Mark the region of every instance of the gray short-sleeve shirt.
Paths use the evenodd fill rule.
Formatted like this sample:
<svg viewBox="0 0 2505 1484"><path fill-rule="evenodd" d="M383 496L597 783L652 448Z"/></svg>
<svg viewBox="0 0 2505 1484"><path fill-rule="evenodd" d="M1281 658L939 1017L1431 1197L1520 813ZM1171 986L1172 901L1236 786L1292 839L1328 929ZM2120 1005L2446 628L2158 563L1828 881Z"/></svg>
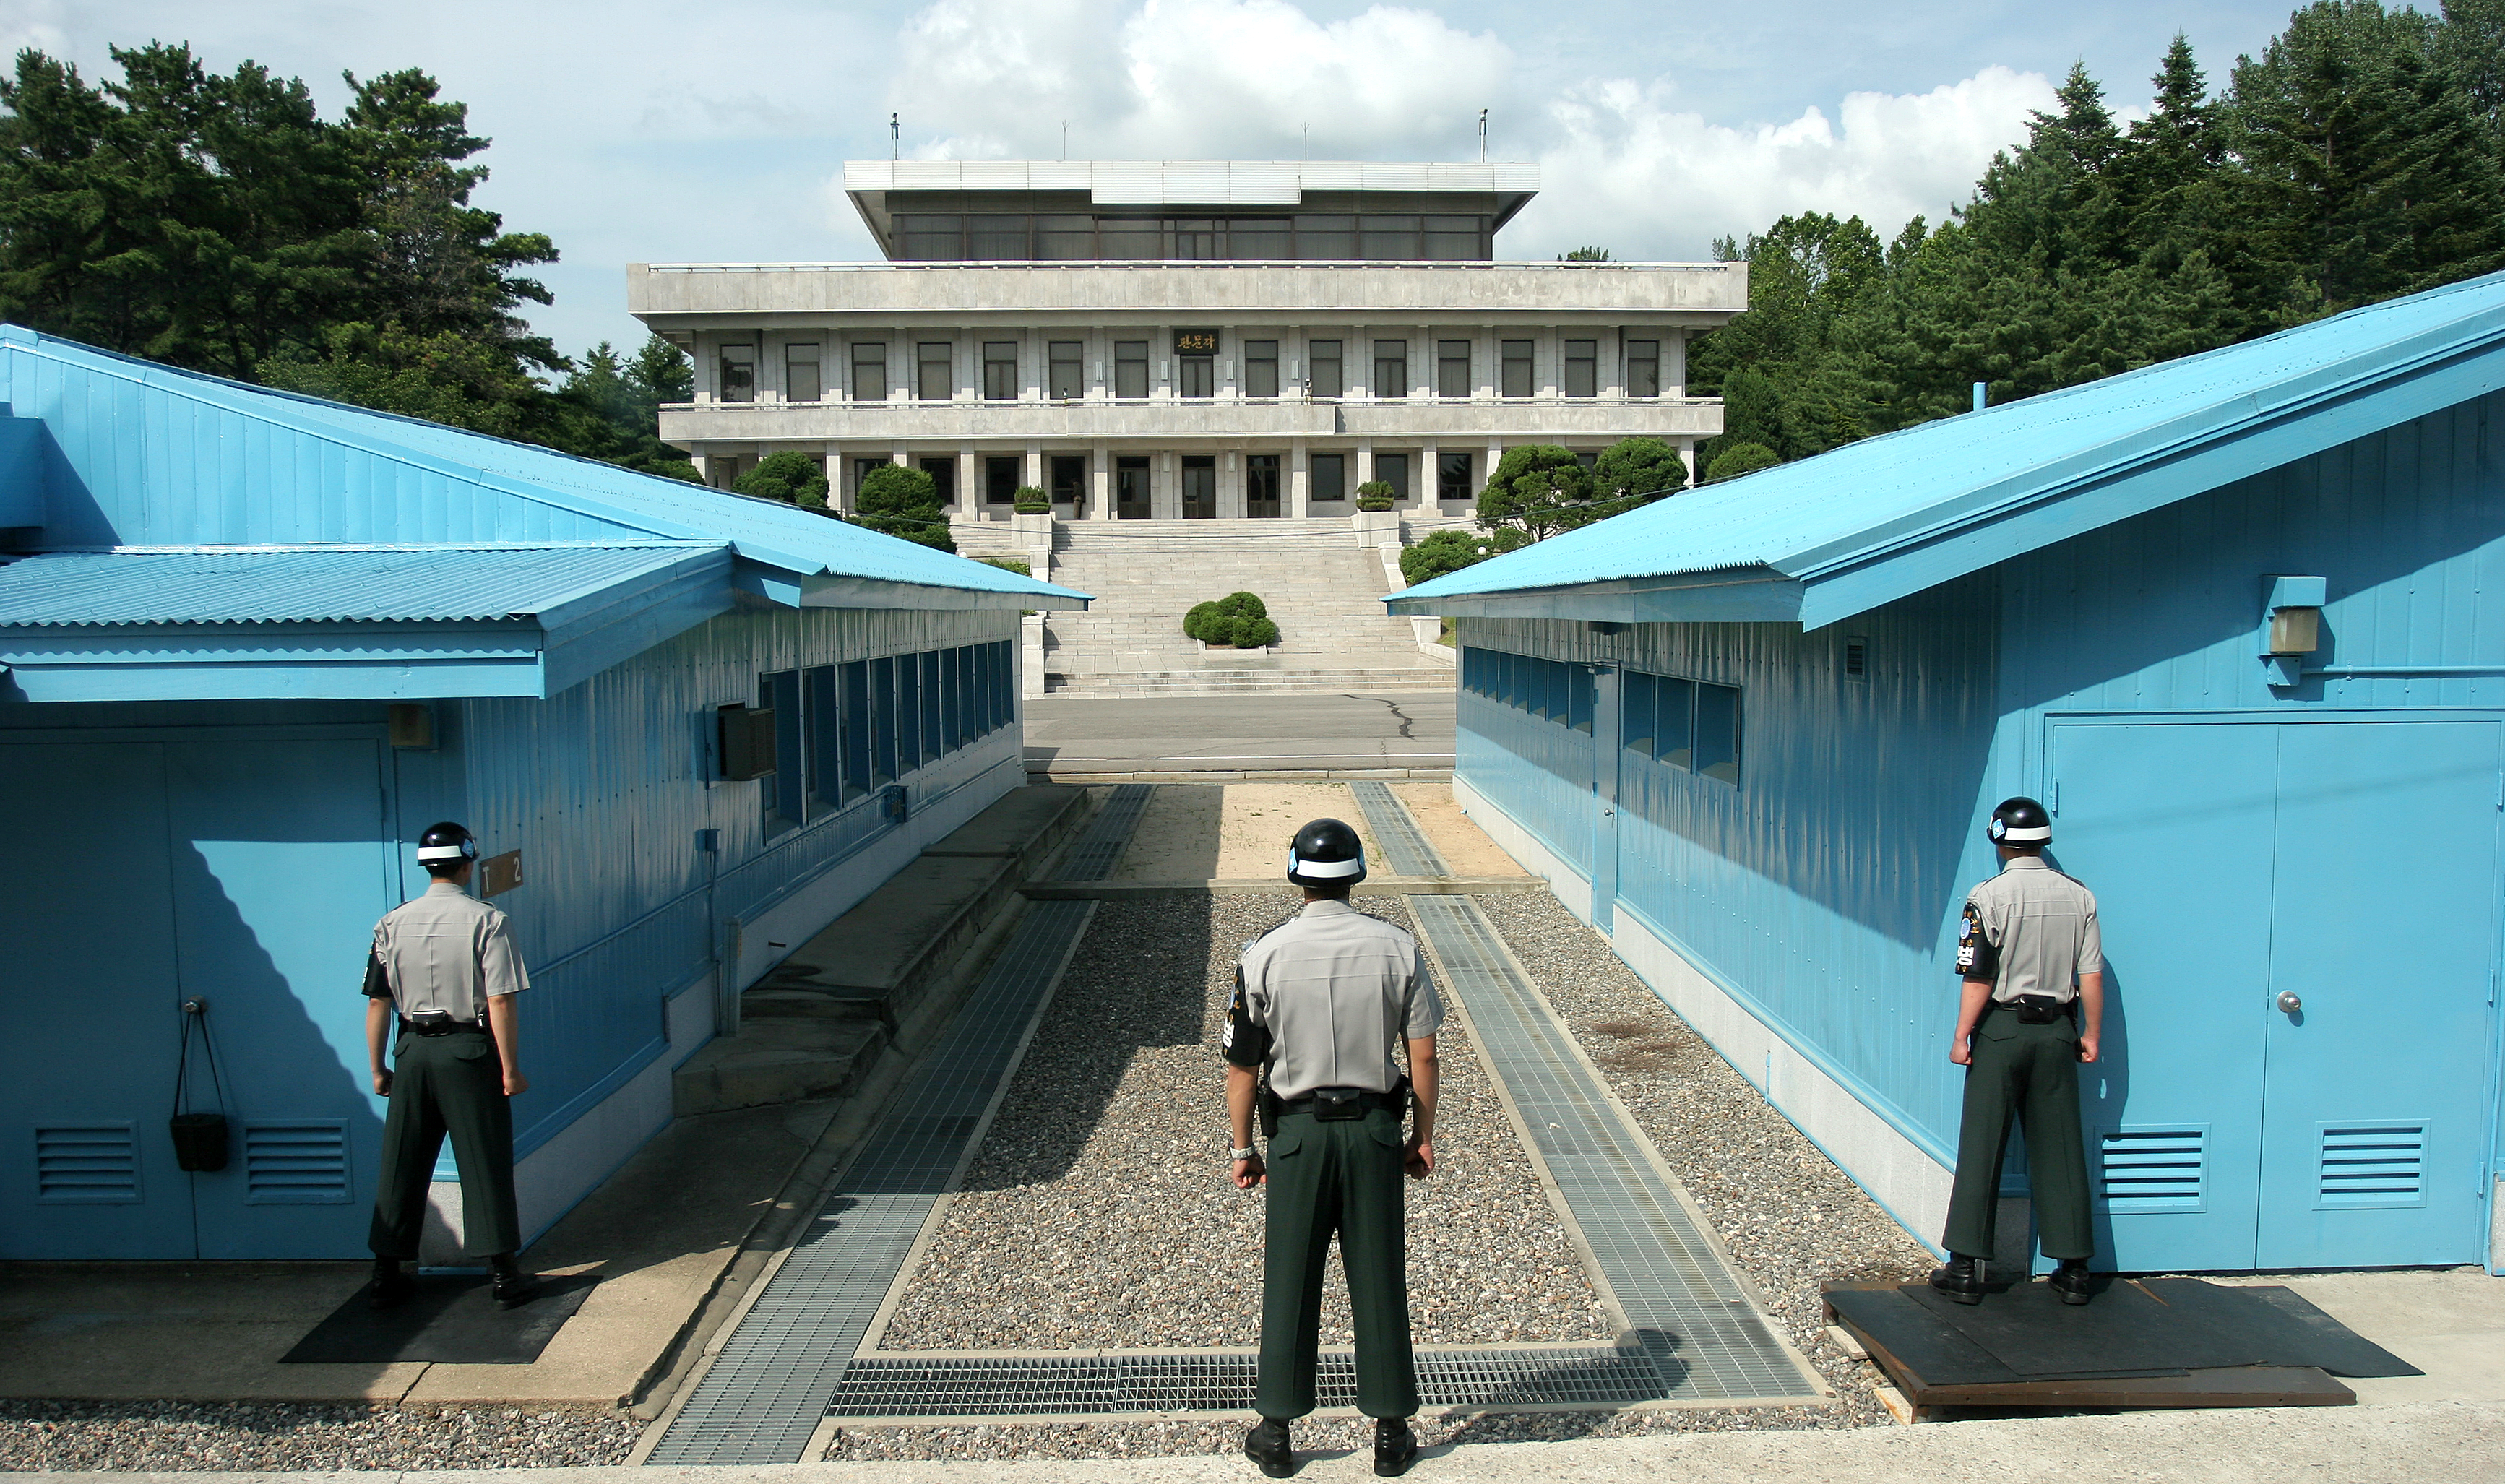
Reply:
<svg viewBox="0 0 2505 1484"><path fill-rule="evenodd" d="M1439 994L1412 935L1395 925L1357 910L1343 900L1312 901L1296 915L1246 946L1239 960L1237 986L1224 1028L1224 1053L1237 1065L1268 1064L1272 1091L1286 1099L1322 1087L1352 1087L1389 1093L1402 1076L1395 1056L1401 1041L1432 1037L1445 1019ZM1244 1053L1265 1041L1266 1054L1247 1062Z"/></svg>
<svg viewBox="0 0 2505 1484"><path fill-rule="evenodd" d="M451 882L437 881L421 895L383 916L375 928L366 993L374 998L390 997L403 1018L440 1010L466 1024L483 1022L486 997L512 995L529 987L526 971L512 938L509 917Z"/></svg>
<svg viewBox="0 0 2505 1484"><path fill-rule="evenodd" d="M2084 885L2053 868L2037 856L2016 856L2007 862L2000 874L1977 885L1968 897L1961 924L1960 969L1972 964L1966 944L1979 936L1997 961L1993 999L2004 1002L2029 994L2065 1002L2076 996L2075 977L2103 970L2095 896Z"/></svg>

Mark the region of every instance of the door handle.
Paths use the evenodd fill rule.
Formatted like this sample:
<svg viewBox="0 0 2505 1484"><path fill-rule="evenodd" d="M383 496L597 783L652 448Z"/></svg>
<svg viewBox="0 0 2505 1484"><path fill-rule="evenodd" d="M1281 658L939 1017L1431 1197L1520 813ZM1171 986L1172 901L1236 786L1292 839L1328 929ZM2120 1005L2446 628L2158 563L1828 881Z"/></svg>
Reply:
<svg viewBox="0 0 2505 1484"><path fill-rule="evenodd" d="M2284 1013L2293 1014L2300 1012L2303 1007L2301 999L2293 990L2279 993L2276 1000L2276 1007Z"/></svg>

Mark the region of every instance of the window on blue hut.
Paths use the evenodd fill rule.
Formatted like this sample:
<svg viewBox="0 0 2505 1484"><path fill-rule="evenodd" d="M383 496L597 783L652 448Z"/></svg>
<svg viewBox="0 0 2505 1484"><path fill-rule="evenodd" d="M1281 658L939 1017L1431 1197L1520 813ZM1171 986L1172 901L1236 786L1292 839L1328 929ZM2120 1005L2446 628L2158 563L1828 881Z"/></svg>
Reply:
<svg viewBox="0 0 2505 1484"><path fill-rule="evenodd" d="M917 656L909 654L895 657L897 691L897 760L896 775L900 777L922 766L925 760L920 703L920 668Z"/></svg>
<svg viewBox="0 0 2505 1484"><path fill-rule="evenodd" d="M1659 761L1680 768L1690 768L1693 755L1693 714L1695 683L1682 679L1663 677L1656 683L1655 756Z"/></svg>
<svg viewBox="0 0 2505 1484"><path fill-rule="evenodd" d="M764 836L770 839L802 823L805 816L801 734L802 730L800 675L796 670L759 676L758 706L772 711L777 769L759 779Z"/></svg>
<svg viewBox="0 0 2505 1484"><path fill-rule="evenodd" d="M943 689L940 667L941 653L934 650L920 654L921 733L925 743L925 761L935 760L955 749L943 730Z"/></svg>
<svg viewBox="0 0 2505 1484"><path fill-rule="evenodd" d="M1741 693L1737 688L1697 682L1695 709L1696 715L1693 769L1697 774L1736 785L1739 777L1741 727Z"/></svg>
<svg viewBox="0 0 2505 1484"><path fill-rule="evenodd" d="M1567 724L1573 729L1589 734L1593 731L1596 707L1597 678L1586 666L1575 663L1564 663L1559 666L1565 673L1568 694Z"/></svg>
<svg viewBox="0 0 2505 1484"><path fill-rule="evenodd" d="M873 751L871 745L872 708L870 703L871 682L868 660L857 660L840 665L843 696L841 721L842 742L842 799L846 804L865 797L872 788Z"/></svg>
<svg viewBox="0 0 2505 1484"><path fill-rule="evenodd" d="M836 665L812 667L802 672L806 734L805 784L808 815L812 818L840 807L844 799L842 760L843 726L840 671Z"/></svg>
<svg viewBox="0 0 2505 1484"><path fill-rule="evenodd" d="M1622 672L1621 692L1621 739L1624 748L1647 759L1651 757L1654 738L1654 721L1657 682L1655 677L1642 672L1629 670Z"/></svg>
<svg viewBox="0 0 2505 1484"><path fill-rule="evenodd" d="M898 745L895 660L890 656L870 660L870 717L872 765L870 787L876 789L896 781L898 774Z"/></svg>

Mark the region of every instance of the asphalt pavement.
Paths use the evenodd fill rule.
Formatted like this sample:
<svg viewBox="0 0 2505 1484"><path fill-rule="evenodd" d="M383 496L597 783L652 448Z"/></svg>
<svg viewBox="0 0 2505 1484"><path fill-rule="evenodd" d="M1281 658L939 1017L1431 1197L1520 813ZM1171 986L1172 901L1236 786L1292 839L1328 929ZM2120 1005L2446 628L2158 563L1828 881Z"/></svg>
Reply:
<svg viewBox="0 0 2505 1484"><path fill-rule="evenodd" d="M1448 684L1440 689L1345 694L1280 692L1142 698L1042 697L1026 701L1026 739L1029 775L1070 782L1118 781L1135 778L1245 778L1280 775L1385 777L1444 776L1453 766L1456 720L1455 693Z"/></svg>

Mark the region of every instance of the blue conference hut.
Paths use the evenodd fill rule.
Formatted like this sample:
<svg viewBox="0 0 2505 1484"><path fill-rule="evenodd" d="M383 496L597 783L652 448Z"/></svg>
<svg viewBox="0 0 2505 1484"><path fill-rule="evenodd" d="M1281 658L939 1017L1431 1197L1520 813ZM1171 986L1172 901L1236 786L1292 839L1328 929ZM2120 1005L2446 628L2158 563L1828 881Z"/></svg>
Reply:
<svg viewBox="0 0 2505 1484"><path fill-rule="evenodd" d="M1394 611L1456 616L1462 651L1458 795L1475 818L1562 891L1674 1007L1925 1242L1937 1242L1953 1163L1960 1075L1946 1059L1956 1005L1955 926L1965 887L1995 869L1982 828L1999 798L2031 794L2055 811L2055 862L2098 893L2109 967L2108 1058L2082 1073L2104 1265L2138 1271L2497 1262L2500 860L2505 755L2505 275L2360 309L2263 339L1915 428L1677 497L1444 577L1391 599Z"/></svg>
<svg viewBox="0 0 2505 1484"><path fill-rule="evenodd" d="M441 427L201 376L0 327L0 807L14 862L0 918L0 1256L15 1258L355 1257L363 1253L381 1107L367 1089L359 980L372 920L424 886L409 841L435 818L463 819L481 839L484 888L512 912L534 984L521 1001L530 1088L514 1111L525 1228L542 1230L669 1119L672 1070L716 1033L718 1007L935 840L1023 780L1017 677L1018 610L1081 606L1080 595L804 512ZM192 1042L192 1097L230 1114L231 1161L218 1173L185 1173L168 1137L187 1000L204 1002L218 1077Z"/></svg>

